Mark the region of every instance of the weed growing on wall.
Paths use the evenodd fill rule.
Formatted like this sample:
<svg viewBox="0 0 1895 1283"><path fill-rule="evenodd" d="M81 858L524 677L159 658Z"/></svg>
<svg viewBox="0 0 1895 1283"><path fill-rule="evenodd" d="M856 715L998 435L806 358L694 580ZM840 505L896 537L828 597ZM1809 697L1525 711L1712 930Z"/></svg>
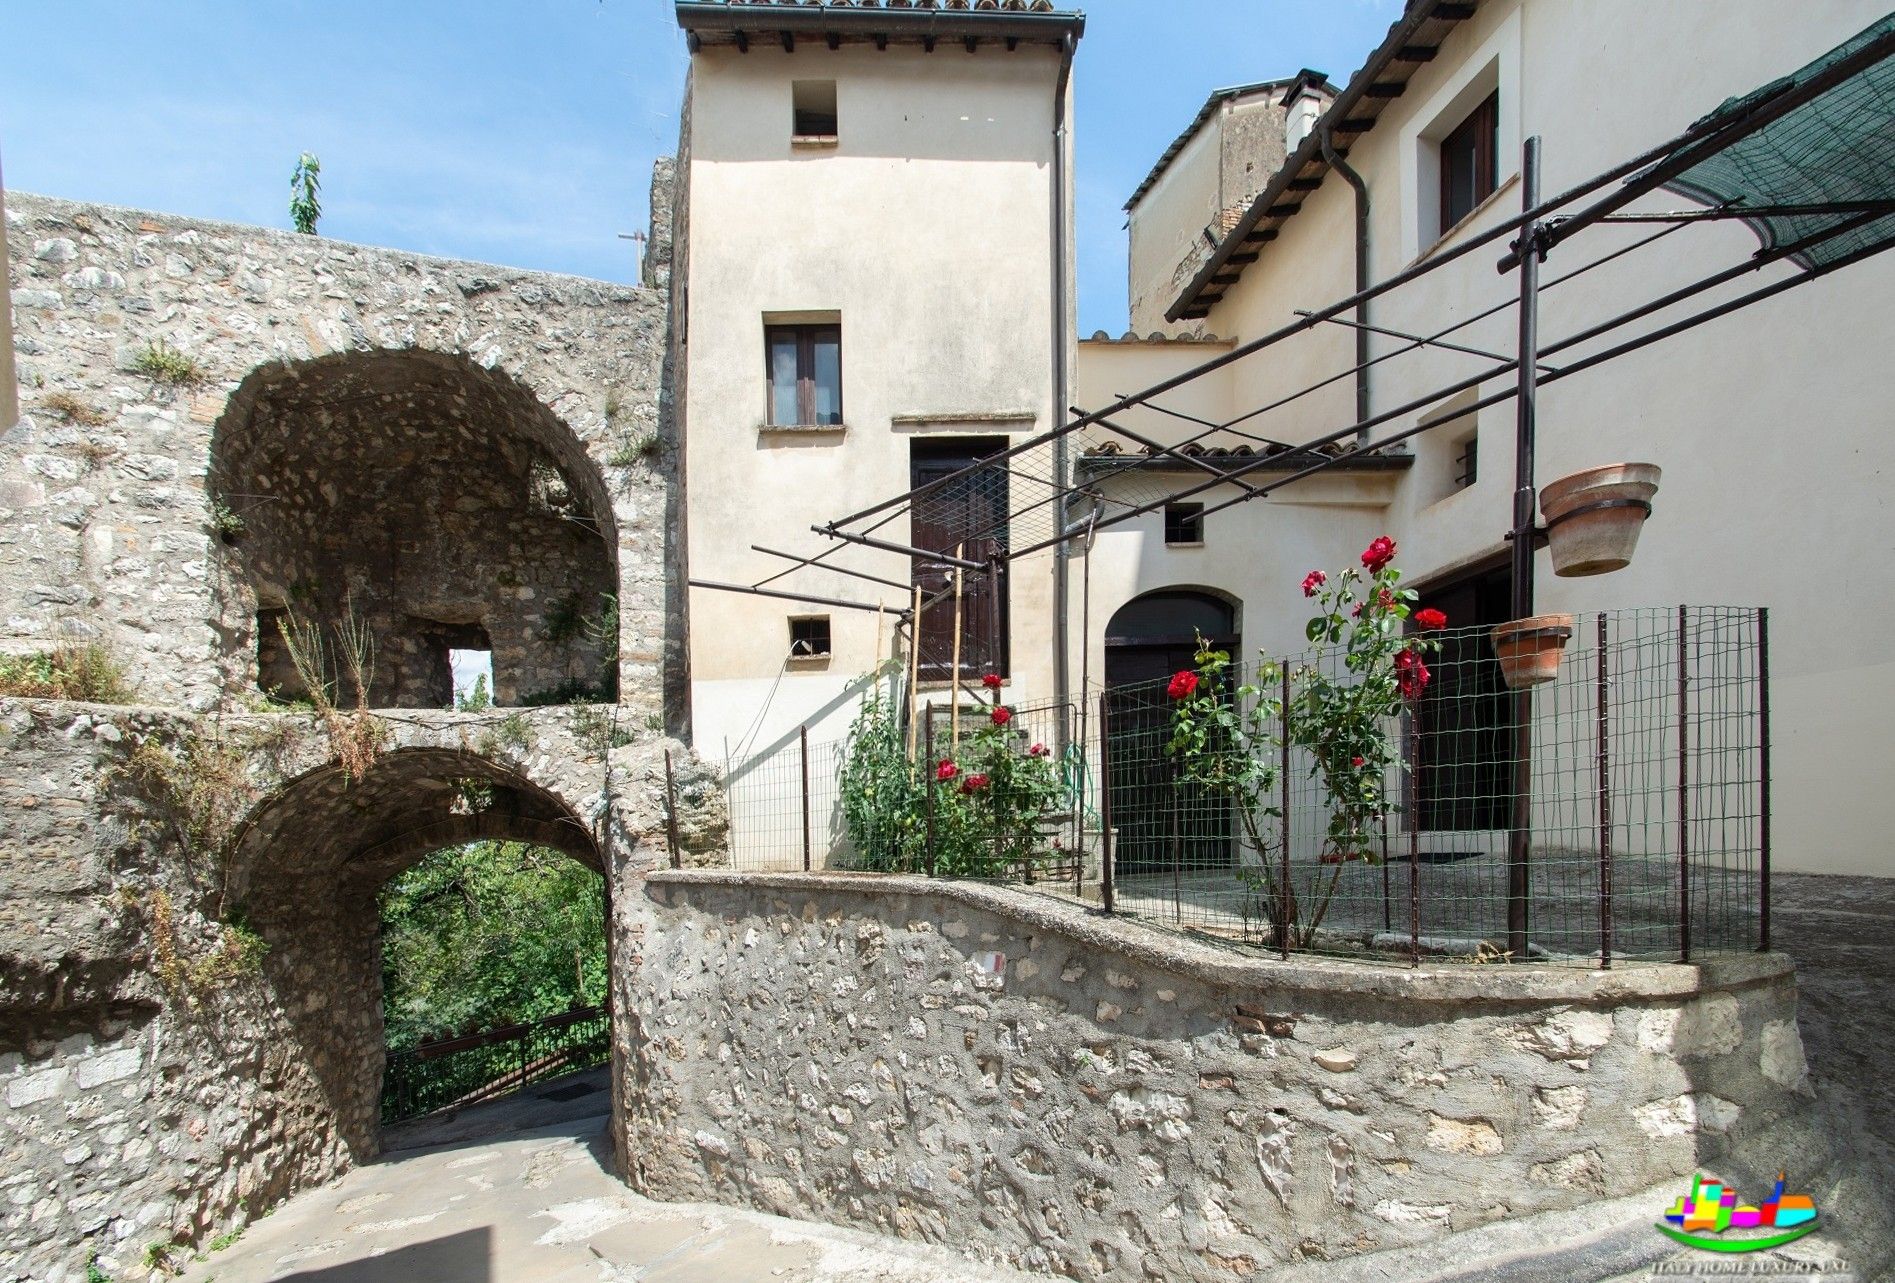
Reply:
<svg viewBox="0 0 1895 1283"><path fill-rule="evenodd" d="M194 358L167 345L160 339L152 342L134 358L134 369L156 383L176 387L190 387L202 382L205 377L204 371Z"/></svg>
<svg viewBox="0 0 1895 1283"><path fill-rule="evenodd" d="M156 887L141 897L127 891L127 902L142 911L152 943L153 970L167 990L189 1002L203 1001L238 978L259 974L269 945L240 918L218 923L215 943L210 948L195 952L180 936L175 905L166 891Z"/></svg>
<svg viewBox="0 0 1895 1283"><path fill-rule="evenodd" d="M630 745L634 737L630 731L619 726L612 707L587 702L575 704L570 712L570 724L575 736L584 747L596 754L603 755L611 749Z"/></svg>
<svg viewBox="0 0 1895 1283"><path fill-rule="evenodd" d="M350 601L345 604L344 618L334 626L336 666L331 665L331 650L320 625L291 608L278 618L278 628L292 664L324 727L339 765L351 782L363 779L387 740L388 729L368 711L374 674L375 648L373 635ZM354 706L345 712L338 704L346 681Z"/></svg>
<svg viewBox="0 0 1895 1283"><path fill-rule="evenodd" d="M127 676L113 654L105 647L95 643L18 656L0 656L0 696L69 700L124 706L136 702L136 695Z"/></svg>
<svg viewBox="0 0 1895 1283"><path fill-rule="evenodd" d="M313 153L303 152L299 156L290 181L291 195L289 210L295 230L300 234L315 235L322 210L319 202L320 182L320 161Z"/></svg>
<svg viewBox="0 0 1895 1283"><path fill-rule="evenodd" d="M662 458L664 447L662 438L654 431L634 437L621 438L607 459L609 466L628 468L641 463L655 463Z"/></svg>
<svg viewBox="0 0 1895 1283"><path fill-rule="evenodd" d="M41 403L48 411L59 416L63 422L86 427L102 427L110 420L107 413L69 393L56 391L42 398Z"/></svg>

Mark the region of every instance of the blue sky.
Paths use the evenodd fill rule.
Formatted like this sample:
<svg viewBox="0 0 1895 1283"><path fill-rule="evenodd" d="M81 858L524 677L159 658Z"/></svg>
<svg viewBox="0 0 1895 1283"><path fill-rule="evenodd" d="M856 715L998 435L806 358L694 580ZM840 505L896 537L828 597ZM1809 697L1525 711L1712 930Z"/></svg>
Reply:
<svg viewBox="0 0 1895 1283"><path fill-rule="evenodd" d="M300 150L323 159L323 233L340 238L527 267L624 280L633 272L633 248L617 236L645 226L650 162L674 147L686 55L667 0L6 0L0 16L0 158L8 188L286 228L288 175ZM1339 82L1361 62L1399 12L1399 0L1094 0L1075 75L1080 332L1125 327L1123 202L1212 88L1317 68Z"/></svg>

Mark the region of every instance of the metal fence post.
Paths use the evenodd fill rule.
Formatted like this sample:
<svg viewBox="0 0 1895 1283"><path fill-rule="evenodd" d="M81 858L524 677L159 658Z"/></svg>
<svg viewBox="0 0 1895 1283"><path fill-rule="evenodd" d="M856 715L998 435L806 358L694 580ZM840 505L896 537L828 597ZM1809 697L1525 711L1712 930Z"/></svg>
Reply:
<svg viewBox="0 0 1895 1283"><path fill-rule="evenodd" d="M802 862L804 872L812 870L810 791L807 728L807 723L799 725L799 760L801 784Z"/></svg>
<svg viewBox="0 0 1895 1283"><path fill-rule="evenodd" d="M1101 854L1101 900L1103 912L1109 915L1115 912L1115 884L1110 795L1109 694L1102 690L1099 699L1099 805Z"/></svg>
<svg viewBox="0 0 1895 1283"><path fill-rule="evenodd" d="M1609 693L1608 624L1606 614L1600 611L1596 621L1597 657L1597 753L1599 845L1600 967L1608 970L1612 964L1613 936L1613 896L1612 823L1609 742Z"/></svg>
<svg viewBox="0 0 1895 1283"><path fill-rule="evenodd" d="M1689 822L1689 718L1688 607L1681 605L1678 610L1677 705L1678 768L1679 928L1680 957L1683 962L1691 959L1691 940Z"/></svg>
<svg viewBox="0 0 1895 1283"><path fill-rule="evenodd" d="M667 839L671 868L681 868L681 847L678 833L675 778L671 751L667 749L664 754L666 777L667 814Z"/></svg>
<svg viewBox="0 0 1895 1283"><path fill-rule="evenodd" d="M936 869L935 796L937 780L937 767L934 744L934 719L932 715L932 705L929 704L924 727L924 737L926 750L925 765L925 808L924 871L928 877L934 878Z"/></svg>
<svg viewBox="0 0 1895 1283"><path fill-rule="evenodd" d="M1289 724L1291 693L1290 670L1287 662L1282 665L1279 716L1280 754L1279 788L1280 800L1280 877L1277 931L1277 942L1280 958L1286 961L1289 956L1293 906L1291 887L1291 840L1292 832L1290 798L1290 728Z"/></svg>
<svg viewBox="0 0 1895 1283"><path fill-rule="evenodd" d="M1759 607L1757 613L1759 728L1759 859L1760 951L1769 951L1771 947L1771 833L1770 698L1768 652L1768 608Z"/></svg>

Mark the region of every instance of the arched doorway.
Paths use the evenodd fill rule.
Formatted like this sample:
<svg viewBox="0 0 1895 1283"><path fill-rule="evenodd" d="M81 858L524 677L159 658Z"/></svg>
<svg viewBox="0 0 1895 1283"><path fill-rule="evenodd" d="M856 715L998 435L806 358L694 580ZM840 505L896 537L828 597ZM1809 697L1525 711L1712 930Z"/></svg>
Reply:
<svg viewBox="0 0 1895 1283"><path fill-rule="evenodd" d="M238 387L214 429L209 481L213 518L236 572L224 619L231 693L251 684L283 700L304 697L308 683L286 644L286 627L310 629L330 651L322 668L342 687L337 702L354 702L341 652L345 628L370 638L373 660L364 699L369 707L448 708L454 695L453 664L490 669L493 703L504 706L616 699L618 630L616 531L604 482L571 430L517 379L457 355L408 348L345 353L258 368Z"/></svg>
<svg viewBox="0 0 1895 1283"><path fill-rule="evenodd" d="M230 848L227 900L233 914L268 945L262 961L273 1048L267 1072L274 1114L298 1120L285 1137L290 1154L283 1169L334 1170L338 1156L357 1163L379 1152L384 1045L379 892L390 879L442 848L488 839L519 842L560 852L602 875L605 869L596 837L565 802L510 768L475 753L435 748L406 748L383 753L354 781L332 764L289 782L253 810Z"/></svg>
<svg viewBox="0 0 1895 1283"><path fill-rule="evenodd" d="M1109 694L1108 790L1113 825L1115 866L1122 877L1165 875L1183 878L1195 872L1228 870L1236 858L1234 820L1227 800L1172 783L1173 764L1167 753L1172 705L1164 687L1171 674L1195 667L1199 639L1238 658L1241 646L1236 608L1228 599L1201 589L1171 588L1146 593L1125 603L1111 616L1105 635L1105 679Z"/></svg>

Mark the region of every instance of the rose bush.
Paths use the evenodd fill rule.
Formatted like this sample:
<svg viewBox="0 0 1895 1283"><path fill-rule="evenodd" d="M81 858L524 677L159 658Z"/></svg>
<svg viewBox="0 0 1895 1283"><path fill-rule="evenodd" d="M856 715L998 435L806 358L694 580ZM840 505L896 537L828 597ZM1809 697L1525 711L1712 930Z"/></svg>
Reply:
<svg viewBox="0 0 1895 1283"><path fill-rule="evenodd" d="M1225 689L1229 656L1201 648L1194 682L1185 685L1180 672L1168 687L1175 703L1169 751L1182 762L1181 778L1230 797L1260 864L1240 867L1239 876L1252 886L1264 915L1299 947L1307 947L1326 913L1346 864L1377 859L1377 840L1389 813L1398 809L1385 788L1401 757L1391 732L1406 704L1420 698L1432 677L1423 657L1438 652L1447 617L1436 609L1414 612L1415 592L1401 587L1394 540L1380 535L1360 554L1361 570L1350 567L1333 576L1315 569L1302 579L1302 592L1318 604L1305 633L1315 650L1310 662L1290 670L1287 705L1276 691L1282 668L1266 660L1259 666L1259 685ZM1330 871L1299 887L1281 884L1280 835L1267 820L1281 816L1273 787L1286 745L1306 751L1330 813L1317 863Z"/></svg>

